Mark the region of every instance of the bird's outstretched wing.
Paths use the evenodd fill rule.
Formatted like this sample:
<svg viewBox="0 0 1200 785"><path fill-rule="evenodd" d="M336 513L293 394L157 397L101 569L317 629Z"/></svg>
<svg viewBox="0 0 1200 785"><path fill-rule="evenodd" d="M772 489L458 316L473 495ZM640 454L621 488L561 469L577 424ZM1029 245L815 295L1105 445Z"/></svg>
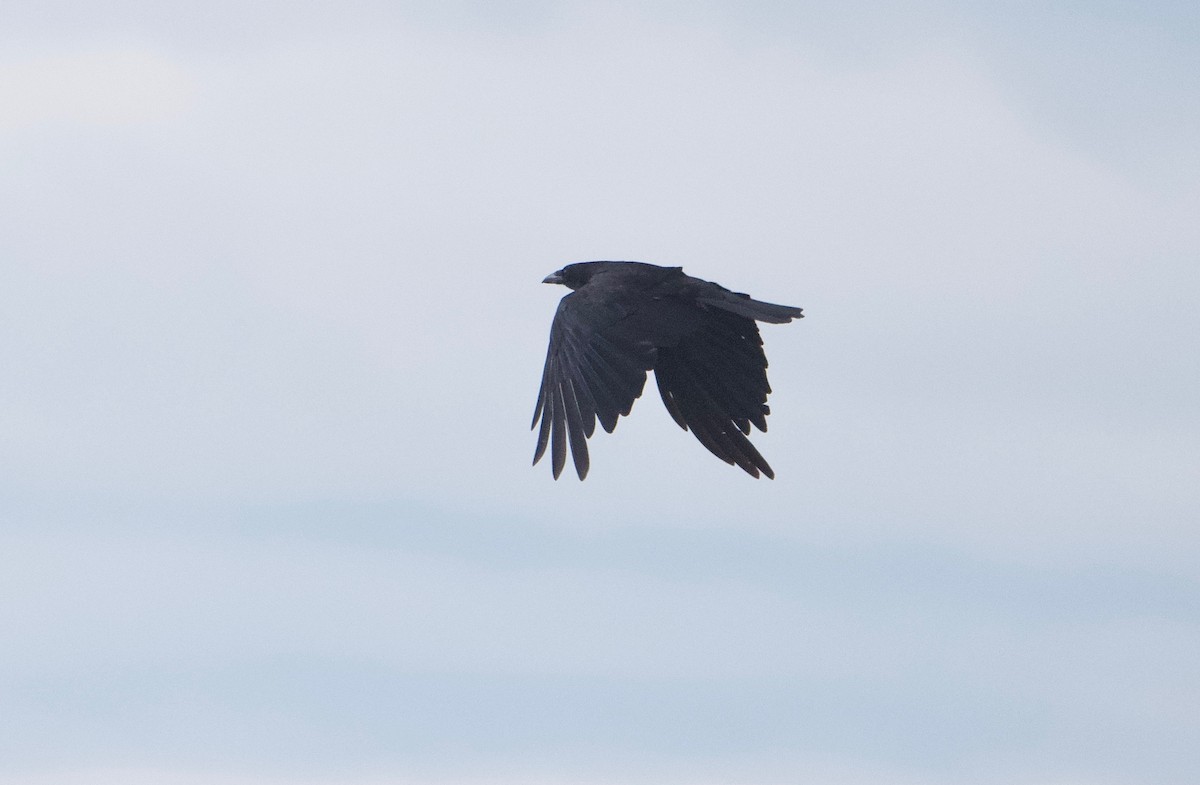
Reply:
<svg viewBox="0 0 1200 785"><path fill-rule="evenodd" d="M565 464L568 442L576 471L581 480L586 477L590 465L586 440L593 434L597 418L608 433L614 431L619 416L629 414L634 401L641 395L648 370L653 367L656 351L650 342L638 340L629 335L623 320L629 313L629 306L584 290L562 297L552 324L548 351L531 428L540 426L533 464L539 463L549 444L554 478L558 478Z"/></svg>
<svg viewBox="0 0 1200 785"><path fill-rule="evenodd" d="M726 463L738 466L753 476L774 477L773 470L747 437L752 424L764 433L769 409L766 402L770 389L766 376L767 363L756 321L734 310L709 309L701 328L683 338L677 345L659 349L655 370L657 385L665 407L679 426L692 432L707 449ZM745 306L766 305L749 299Z"/></svg>

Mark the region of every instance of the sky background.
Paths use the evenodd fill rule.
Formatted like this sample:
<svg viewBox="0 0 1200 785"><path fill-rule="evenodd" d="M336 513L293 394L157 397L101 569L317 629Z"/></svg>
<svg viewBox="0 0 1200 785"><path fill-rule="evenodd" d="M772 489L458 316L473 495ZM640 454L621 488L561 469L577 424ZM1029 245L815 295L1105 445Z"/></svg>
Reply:
<svg viewBox="0 0 1200 785"><path fill-rule="evenodd" d="M366 785L736 783L1134 785L1200 781L1200 6L1190 2L816 4L781 2L73 2L5 0L0 18L0 785ZM806 308L804 321L762 328L771 365L771 431L754 439L779 478L758 481L720 463L672 423L652 389L613 435L597 434L587 483L529 466L535 439L528 429L558 289L538 282L566 262L628 258L675 266L759 298Z"/></svg>

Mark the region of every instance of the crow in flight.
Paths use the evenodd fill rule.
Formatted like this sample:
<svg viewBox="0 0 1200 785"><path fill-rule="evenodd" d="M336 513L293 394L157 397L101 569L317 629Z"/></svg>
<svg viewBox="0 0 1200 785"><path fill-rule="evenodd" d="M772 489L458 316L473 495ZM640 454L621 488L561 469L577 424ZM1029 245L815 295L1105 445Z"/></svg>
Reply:
<svg viewBox="0 0 1200 785"><path fill-rule="evenodd" d="M597 418L608 433L615 429L619 415L628 415L635 400L641 395L648 371L653 369L662 401L677 424L692 433L714 456L755 476L775 477L771 467L747 438L751 423L765 433L769 387L766 375L767 362L756 322L785 323L803 316L800 308L762 302L683 273L681 267L665 267L637 262L595 261L570 264L545 278L544 283L562 284L575 291L561 298L554 320L532 427L540 426L533 464L551 447L553 476L557 479L565 465L568 442L578 477L584 480L590 466L586 439L593 434Z"/></svg>

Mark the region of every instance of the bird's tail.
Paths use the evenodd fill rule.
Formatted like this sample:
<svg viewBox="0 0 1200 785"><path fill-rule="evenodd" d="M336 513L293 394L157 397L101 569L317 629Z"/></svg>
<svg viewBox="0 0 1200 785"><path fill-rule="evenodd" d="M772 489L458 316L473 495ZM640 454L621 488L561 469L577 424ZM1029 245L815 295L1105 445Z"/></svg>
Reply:
<svg viewBox="0 0 1200 785"><path fill-rule="evenodd" d="M715 308L758 321L777 324L788 323L795 319L803 318L802 308L776 304L755 300L748 295L729 291L717 286L717 291L704 293L696 299L700 304Z"/></svg>

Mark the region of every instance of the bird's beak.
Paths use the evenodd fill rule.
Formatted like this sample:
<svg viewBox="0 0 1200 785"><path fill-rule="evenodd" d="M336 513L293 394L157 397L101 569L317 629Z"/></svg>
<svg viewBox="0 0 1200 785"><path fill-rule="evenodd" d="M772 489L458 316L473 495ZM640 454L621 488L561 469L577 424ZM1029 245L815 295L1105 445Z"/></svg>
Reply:
<svg viewBox="0 0 1200 785"><path fill-rule="evenodd" d="M562 284L563 280L562 271L557 271L544 278L542 282L546 284Z"/></svg>

